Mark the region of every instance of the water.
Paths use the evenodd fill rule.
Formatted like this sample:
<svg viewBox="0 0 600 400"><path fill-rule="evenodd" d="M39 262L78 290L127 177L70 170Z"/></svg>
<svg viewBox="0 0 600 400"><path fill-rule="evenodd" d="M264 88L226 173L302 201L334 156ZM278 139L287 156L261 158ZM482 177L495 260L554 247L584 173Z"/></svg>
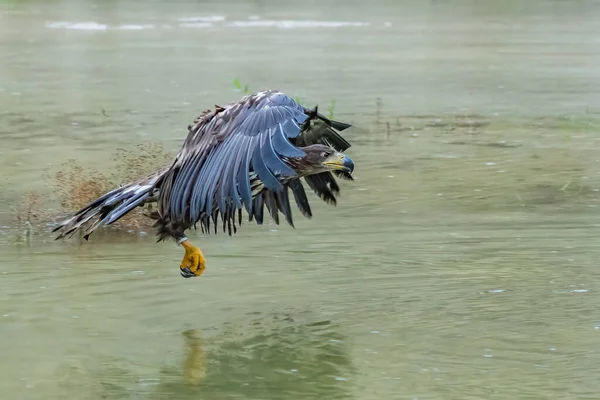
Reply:
<svg viewBox="0 0 600 400"><path fill-rule="evenodd" d="M335 399L598 398L600 332L598 246L600 176L598 170L600 93L599 8L594 1L469 2L459 1L349 3L263 2L231 3L145 2L7 2L0 7L0 86L2 211L0 215L0 393L3 398L52 399L231 399ZM354 145L349 153L356 163L356 182L343 184L338 208L312 201L315 218L309 222L296 213L296 227L244 224L237 237L189 235L204 251L209 264L203 278L184 280L177 273L182 249L136 231L94 236L89 243L56 242L39 226L29 239L18 236L13 210L31 189L45 194L48 208L57 207L42 175L71 157L102 172L114 169L113 154L119 147L157 141L173 152L181 145L186 126L201 110L239 98L231 85L235 77L252 89L278 88L325 109L336 98L335 117L356 124L347 136Z"/></svg>

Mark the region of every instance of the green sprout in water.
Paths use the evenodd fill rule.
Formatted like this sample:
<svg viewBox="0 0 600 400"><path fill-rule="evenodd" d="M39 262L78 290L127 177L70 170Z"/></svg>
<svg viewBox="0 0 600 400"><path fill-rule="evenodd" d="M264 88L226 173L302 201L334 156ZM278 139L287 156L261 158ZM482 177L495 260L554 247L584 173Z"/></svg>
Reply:
<svg viewBox="0 0 600 400"><path fill-rule="evenodd" d="M243 92L245 95L249 94L249 85L247 84L242 87L242 85L239 80L238 78L234 78L233 83L234 87L238 90Z"/></svg>
<svg viewBox="0 0 600 400"><path fill-rule="evenodd" d="M335 107L336 105L336 99L332 99L328 107L328 117L329 119L333 119Z"/></svg>

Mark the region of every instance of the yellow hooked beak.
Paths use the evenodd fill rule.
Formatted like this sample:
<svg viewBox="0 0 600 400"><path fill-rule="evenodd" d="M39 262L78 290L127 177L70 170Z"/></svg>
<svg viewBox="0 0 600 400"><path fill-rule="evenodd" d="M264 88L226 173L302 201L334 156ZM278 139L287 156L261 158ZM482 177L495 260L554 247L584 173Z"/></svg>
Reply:
<svg viewBox="0 0 600 400"><path fill-rule="evenodd" d="M340 170L345 172L352 173L354 169L354 163L352 159L346 155L342 153L335 153L327 158L322 164L328 168L332 170Z"/></svg>

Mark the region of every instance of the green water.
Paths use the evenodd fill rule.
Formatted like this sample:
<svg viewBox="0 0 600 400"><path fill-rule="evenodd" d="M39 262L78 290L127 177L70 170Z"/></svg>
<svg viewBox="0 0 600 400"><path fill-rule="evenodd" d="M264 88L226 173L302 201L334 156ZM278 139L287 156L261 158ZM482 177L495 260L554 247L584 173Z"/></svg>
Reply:
<svg viewBox="0 0 600 400"><path fill-rule="evenodd" d="M595 1L535 2L450 1L353 3L279 2L7 2L0 4L0 341L0 398L8 399L578 399L600 397L599 227L600 23L600 8ZM23 238L13 211L31 189L42 194L47 209L57 207L43 174L73 157L86 167L111 172L114 168L117 148L157 141L173 152L182 144L187 126L201 110L240 98L231 83L235 77L252 90L275 87L325 109L335 99L335 118L355 124L346 136L354 145L347 153L356 161L355 183L343 182L338 207L329 207L312 196L313 220L295 214L296 227L244 224L236 237L188 235L207 255L207 270L201 279L181 279L178 269L183 250L171 243L155 243L152 233L138 230L93 236L89 242L57 241L37 224L30 238Z"/></svg>

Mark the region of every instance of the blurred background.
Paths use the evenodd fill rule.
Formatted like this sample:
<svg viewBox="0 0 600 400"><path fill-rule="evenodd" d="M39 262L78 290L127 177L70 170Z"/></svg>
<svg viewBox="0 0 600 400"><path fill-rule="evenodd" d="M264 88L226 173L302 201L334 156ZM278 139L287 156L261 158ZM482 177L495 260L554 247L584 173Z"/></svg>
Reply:
<svg viewBox="0 0 600 400"><path fill-rule="evenodd" d="M417 399L598 398L600 389L599 233L600 5L594 0L471 1L467 0L392 1L35 1L3 1L0 9L0 397L10 399ZM354 145L347 153L356 161L355 182L343 181L337 208L310 196L315 217L308 221L295 212L296 227L245 223L236 237L189 235L208 257L203 278L186 280L178 276L182 250L171 243L156 243L147 220L136 213L84 242L79 238L56 242L49 231L59 218L113 187L166 165L184 141L188 125L202 110L235 101L245 93L276 88L338 120L354 124L344 136Z"/></svg>

